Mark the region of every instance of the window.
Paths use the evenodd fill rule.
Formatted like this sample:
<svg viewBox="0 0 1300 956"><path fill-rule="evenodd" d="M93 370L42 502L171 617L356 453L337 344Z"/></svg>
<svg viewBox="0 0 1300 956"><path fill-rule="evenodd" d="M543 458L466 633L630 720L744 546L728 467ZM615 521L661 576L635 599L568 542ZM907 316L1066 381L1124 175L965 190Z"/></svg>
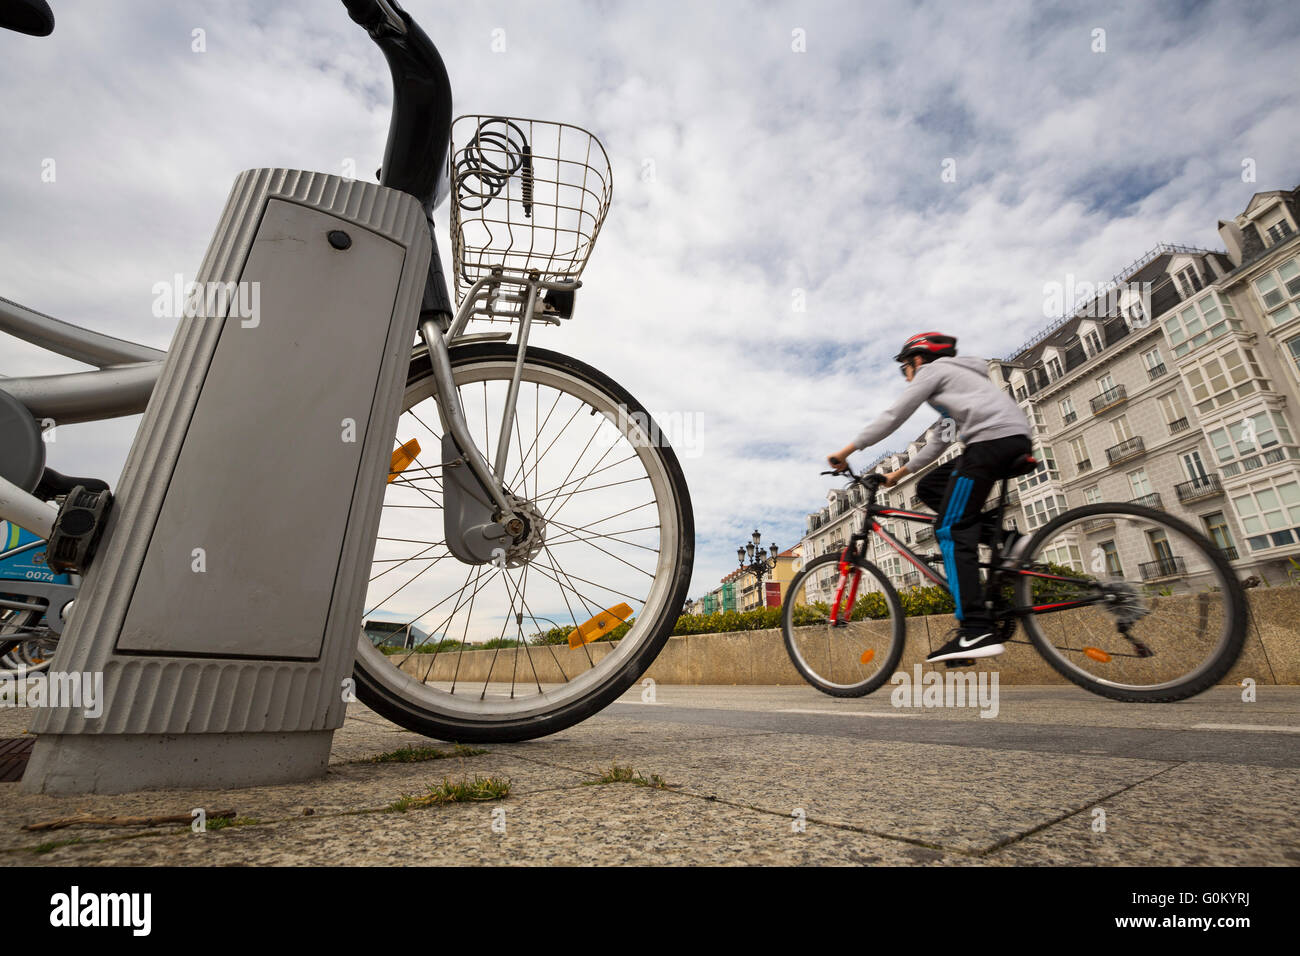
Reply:
<svg viewBox="0 0 1300 956"><path fill-rule="evenodd" d="M1048 522L1067 508L1066 499L1059 495L1048 495L1050 496L1025 505L1024 509L1028 528L1032 530Z"/></svg>
<svg viewBox="0 0 1300 956"><path fill-rule="evenodd" d="M1132 496L1135 499L1143 497L1152 493L1152 488L1148 476L1143 468L1127 473L1131 488Z"/></svg>
<svg viewBox="0 0 1300 956"><path fill-rule="evenodd" d="M1279 412L1259 411L1236 422L1226 423L1221 427L1213 429L1207 434L1218 461L1222 463L1237 457L1270 448L1281 443L1289 445L1293 443L1292 435L1284 417Z"/></svg>
<svg viewBox="0 0 1300 956"><path fill-rule="evenodd" d="M1075 571L1085 571L1082 559L1081 550L1077 545L1069 543L1062 539L1057 539L1051 546L1046 548L1041 552L1045 561L1052 564L1070 568Z"/></svg>
<svg viewBox="0 0 1300 956"><path fill-rule="evenodd" d="M1176 274L1176 280L1184 299L1189 298L1204 287L1196 267L1192 264Z"/></svg>
<svg viewBox="0 0 1300 956"><path fill-rule="evenodd" d="M1186 413L1176 392L1170 392L1159 397L1158 401L1171 434L1186 429L1189 424L1186 417Z"/></svg>
<svg viewBox="0 0 1300 956"><path fill-rule="evenodd" d="M1182 462L1188 479L1194 481L1205 479L1207 477L1207 473L1198 450L1194 450L1182 455Z"/></svg>
<svg viewBox="0 0 1300 956"><path fill-rule="evenodd" d="M1241 398L1256 391L1260 387L1257 380L1264 380L1264 374L1252 349L1232 348L1202 360L1197 365L1184 369L1184 375L1198 411L1203 413Z"/></svg>
<svg viewBox="0 0 1300 956"><path fill-rule="evenodd" d="M1188 305L1166 319L1163 325L1174 355L1178 358L1232 329L1240 329L1243 325L1236 319L1235 312L1226 298L1222 300L1214 292Z"/></svg>
<svg viewBox="0 0 1300 956"><path fill-rule="evenodd" d="M1112 374L1108 373L1097 379L1099 394L1103 394L1111 390L1116 386Z"/></svg>
<svg viewBox="0 0 1300 956"><path fill-rule="evenodd" d="M1165 374L1166 368L1158 347L1150 350L1142 354L1142 358L1149 377L1153 379Z"/></svg>
<svg viewBox="0 0 1300 956"><path fill-rule="evenodd" d="M1234 496L1232 500L1251 550L1256 551L1268 548L1293 544L1300 529L1300 484L1293 480L1281 484L1256 486L1245 494Z"/></svg>
<svg viewBox="0 0 1300 956"><path fill-rule="evenodd" d="M1094 329L1088 331L1083 338L1087 354L1091 357L1102 351L1102 342L1099 333Z"/></svg>
<svg viewBox="0 0 1300 956"><path fill-rule="evenodd" d="M1287 354L1291 357L1292 361L1298 372L1300 372L1300 335L1286 341Z"/></svg>
<svg viewBox="0 0 1300 956"><path fill-rule="evenodd" d="M1220 549L1231 552L1235 550L1227 523L1222 511L1204 516L1202 519L1207 535Z"/></svg>
<svg viewBox="0 0 1300 956"><path fill-rule="evenodd" d="M1039 469L1029 475L1019 479L1018 484L1019 489L1023 493L1050 480L1054 481L1059 480L1059 472L1052 447L1043 446L1035 449L1034 456L1040 463Z"/></svg>
<svg viewBox="0 0 1300 956"><path fill-rule="evenodd" d="M1078 417L1072 401L1070 397L1063 398L1058 403L1062 418L1063 423L1067 425L1071 423ZM1296 355L1300 356L1300 336L1294 340L1297 346ZM1297 367L1300 368L1300 357L1297 357Z"/></svg>
<svg viewBox="0 0 1300 956"><path fill-rule="evenodd" d="M1062 373L1062 366L1058 357L1053 356L1046 362L1045 366L1049 382L1053 381L1061 377Z"/></svg>
<svg viewBox="0 0 1300 956"><path fill-rule="evenodd" d="M1101 494L1099 486L1092 486L1083 492L1084 503L1089 505L1101 502Z"/></svg>
<svg viewBox="0 0 1300 956"><path fill-rule="evenodd" d="M1022 406L1022 411L1025 415L1027 420L1031 421L1035 429L1041 429L1045 428L1045 421L1043 413L1040 407L1036 405L1031 404Z"/></svg>
<svg viewBox="0 0 1300 956"><path fill-rule="evenodd" d="M1124 573L1114 541L1109 541L1101 542L1099 546L1103 556L1106 570L1113 575L1122 577Z"/></svg>
<svg viewBox="0 0 1300 956"><path fill-rule="evenodd" d="M1269 225L1264 230L1270 241L1269 246L1274 245L1283 240L1293 232L1292 226L1283 213L1276 221Z"/></svg>
<svg viewBox="0 0 1300 956"><path fill-rule="evenodd" d="M1116 443L1121 444L1133 437L1129 426L1126 415L1119 415L1112 423L1112 428Z"/></svg>
<svg viewBox="0 0 1300 956"><path fill-rule="evenodd" d="M1300 266L1297 259L1293 258L1266 274L1254 280L1252 285L1258 298L1261 302L1271 324L1276 326L1300 315L1300 282Z"/></svg>
<svg viewBox="0 0 1300 956"><path fill-rule="evenodd" d="M1027 389L1023 386L1015 388L1015 397L1017 402L1022 402L1026 400L1028 396Z"/></svg>
<svg viewBox="0 0 1300 956"><path fill-rule="evenodd" d="M1151 549L1152 556L1163 565L1168 566L1172 564L1173 553L1165 532L1162 528L1147 532L1148 542ZM1165 571L1164 566L1160 570Z"/></svg>
<svg viewBox="0 0 1300 956"><path fill-rule="evenodd" d="M1078 472L1083 472L1088 470L1091 466L1089 455L1084 439L1082 437L1071 440L1070 445L1074 458L1075 467Z"/></svg>

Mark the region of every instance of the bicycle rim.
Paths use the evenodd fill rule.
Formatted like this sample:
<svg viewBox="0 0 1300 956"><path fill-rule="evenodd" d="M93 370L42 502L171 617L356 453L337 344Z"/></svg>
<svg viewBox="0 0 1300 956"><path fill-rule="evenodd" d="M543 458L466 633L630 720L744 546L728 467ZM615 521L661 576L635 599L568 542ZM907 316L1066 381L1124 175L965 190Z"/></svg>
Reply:
<svg viewBox="0 0 1300 956"><path fill-rule="evenodd" d="M385 500L366 605L357 665L384 695L424 721L421 728L471 740L467 729L528 724L626 688L649 662L644 655L662 645L681 605L689 573L689 501L672 451L653 439L640 406L602 377L568 358L530 348L520 388L506 469L508 490L522 499L537 537L529 547L507 554L505 567L465 565L453 557L443 541L441 431L431 375L418 373L409 384L394 447L416 439L422 450L417 460L390 483ZM489 462L494 460L507 387L514 367L514 346L471 346L452 352L453 371L471 432ZM621 638L570 645L569 635L588 622L617 624L626 619ZM388 655L374 645L377 637L402 648ZM465 644L522 642L479 651ZM518 739L528 733L514 732L499 739Z"/></svg>
<svg viewBox="0 0 1300 956"><path fill-rule="evenodd" d="M791 581L782 610L782 631L788 653L794 666L811 685L832 696L847 697L862 696L885 684L896 667L903 650L903 612L897 594L886 578L868 562L856 563L845 576L845 596L852 585L853 569L861 573L855 603L866 601L868 612L884 614L880 617L861 617L847 621L843 626L832 626L829 620L801 625L795 624L798 607L794 602L809 578L817 580L826 575L839 579L839 555L827 554L814 559Z"/></svg>
<svg viewBox="0 0 1300 956"><path fill-rule="evenodd" d="M1092 691L1121 699L1158 701L1178 699L1200 692L1226 674L1240 652L1245 632L1245 597L1224 555L1190 526L1162 512L1135 505L1101 504L1073 510L1053 520L1035 535L1019 558L1033 574L1017 576L1015 597L1020 606L1043 609L1024 618L1027 632L1045 658L1062 674Z"/></svg>

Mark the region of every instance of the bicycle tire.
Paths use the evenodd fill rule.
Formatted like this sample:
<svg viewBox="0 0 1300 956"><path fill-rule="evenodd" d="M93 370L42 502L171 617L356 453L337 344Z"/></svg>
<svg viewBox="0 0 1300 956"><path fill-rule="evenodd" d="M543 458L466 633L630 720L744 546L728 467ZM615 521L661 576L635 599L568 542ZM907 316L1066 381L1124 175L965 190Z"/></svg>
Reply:
<svg viewBox="0 0 1300 956"><path fill-rule="evenodd" d="M827 553L811 560L794 577L788 587L781 613L782 635L788 655L795 668L810 685L827 695L840 698L864 697L886 683L895 671L904 650L906 623L901 601L889 579L874 564L862 559L855 559L853 565L865 575L870 575L878 584L891 613L888 651L883 657L879 670L863 680L855 683L845 683L834 680L820 673L808 659L811 655L804 652L801 631L806 631L811 627L827 627L826 638L828 644L834 639L838 649L854 641L853 635L835 633L840 629L830 630L828 625L810 625L796 628L793 623L796 596L802 592L805 580L816 571L830 564L838 564L842 557L837 553ZM836 653L827 648L825 670L833 669ZM857 647L853 645L847 656L841 656L841 663L856 655ZM858 594L866 593L860 586Z"/></svg>
<svg viewBox="0 0 1300 956"><path fill-rule="evenodd" d="M632 686L656 658L669 637L686 598L693 566L694 546L693 514L687 484L676 455L665 440L652 442L647 451L656 457L673 498L666 506L676 527L674 550L666 573L665 595L632 652L580 698L522 717L473 718L437 709L429 691L416 691L414 677L402 680L362 631L354 672L358 699L382 716L411 731L439 739L468 743L521 741L551 734L572 726L601 710ZM573 358L556 352L529 347L525 361L525 377L529 369L549 371L572 377L627 410L628 416L658 430L641 403L605 374ZM451 349L452 372L477 364L516 361L517 346L505 343L479 343ZM410 396L428 383L432 375L427 354L412 360L404 408L410 408Z"/></svg>
<svg viewBox="0 0 1300 956"><path fill-rule="evenodd" d="M1037 614L1027 613L1020 618L1035 650L1062 676L1095 694L1123 702L1146 703L1172 702L1194 696L1215 685L1237 661L1244 645L1247 623L1246 595L1230 565L1219 549L1194 528L1172 515L1143 506L1124 503L1099 503L1069 510L1053 519L1035 533L1016 557L1020 565L1034 563L1030 559L1048 542L1057 537L1062 529L1084 518L1108 515L1126 515L1172 529L1197 547L1197 556L1213 567L1224 584L1222 591L1226 599L1225 614L1229 625L1210 658L1189 675L1173 682L1164 682L1157 688L1147 689L1100 680L1075 666L1045 634ZM1027 607L1032 603L1031 579L1021 575L1014 586L1019 607Z"/></svg>

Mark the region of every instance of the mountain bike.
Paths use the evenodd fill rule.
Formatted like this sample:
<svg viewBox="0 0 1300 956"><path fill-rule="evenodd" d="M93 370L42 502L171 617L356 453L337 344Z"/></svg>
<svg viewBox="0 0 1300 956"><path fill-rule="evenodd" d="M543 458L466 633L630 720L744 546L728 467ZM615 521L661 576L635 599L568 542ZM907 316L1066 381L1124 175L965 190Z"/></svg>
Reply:
<svg viewBox="0 0 1300 956"><path fill-rule="evenodd" d="M1000 483L996 504L983 517L990 532L986 559L979 562L985 585L985 603L1003 644L1022 625L1032 645L1058 673L1091 692L1125 702L1166 702L1194 696L1221 680L1241 654L1246 628L1246 597L1223 553L1196 530L1164 512L1133 503L1096 503L1060 513L1027 537L1003 528L1010 479L1035 472L1040 464L1026 455ZM877 689L890 679L903 653L907 623L901 598L890 578L870 558L873 538L879 549L896 551L918 576L951 596L939 554L920 555L884 525L895 521L918 526L917 542L933 538L936 515L878 505L875 498L885 478L878 474L856 475L848 468L849 488L860 487L865 494L859 526L843 549L813 558L802 567L788 587L781 615L783 638L793 665L812 686L834 697L861 697ZM795 626L795 613L806 583L834 582L829 614L813 625Z"/></svg>
<svg viewBox="0 0 1300 956"><path fill-rule="evenodd" d="M393 76L394 108L379 182L418 197L434 232L433 210L449 197L455 307L435 243L390 468L353 672L359 700L407 729L442 739L509 742L554 733L600 710L634 683L662 649L684 601L693 565L694 531L690 497L678 459L644 406L609 376L569 356L530 344L533 329L571 320L582 274L612 200L612 170L600 140L577 126L498 115L452 116L450 82L437 49L408 13L392 0L343 0L349 14L382 50ZM99 369L68 375L0 379L0 518L20 530L8 552L0 542L0 652L15 669L45 665L75 604L77 573L93 559L93 542L78 545L80 558L67 558L69 543L51 535L55 510L75 501L111 506L111 492L101 480L61 476L45 467L41 425L94 421L145 411L165 353L92 332L0 298L0 330ZM21 0L0 11L0 25L39 35L54 27L44 0ZM36 576L12 563L46 556ZM486 323L491 331L467 331L473 322Z"/></svg>

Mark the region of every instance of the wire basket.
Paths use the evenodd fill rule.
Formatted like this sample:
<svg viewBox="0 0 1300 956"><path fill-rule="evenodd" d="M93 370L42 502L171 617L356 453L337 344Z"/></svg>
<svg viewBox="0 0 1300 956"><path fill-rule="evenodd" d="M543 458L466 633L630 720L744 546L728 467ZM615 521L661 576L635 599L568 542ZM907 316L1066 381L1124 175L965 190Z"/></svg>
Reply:
<svg viewBox="0 0 1300 956"><path fill-rule="evenodd" d="M465 115L453 120L451 155L451 229L458 304L480 278L495 276L502 281L487 296L493 304L473 310L478 317L516 319L522 310L521 295L502 294L502 286L518 290L525 279L535 276L543 281L576 283L587 262L612 200L612 170L603 146L593 134L573 125L499 116Z"/></svg>

